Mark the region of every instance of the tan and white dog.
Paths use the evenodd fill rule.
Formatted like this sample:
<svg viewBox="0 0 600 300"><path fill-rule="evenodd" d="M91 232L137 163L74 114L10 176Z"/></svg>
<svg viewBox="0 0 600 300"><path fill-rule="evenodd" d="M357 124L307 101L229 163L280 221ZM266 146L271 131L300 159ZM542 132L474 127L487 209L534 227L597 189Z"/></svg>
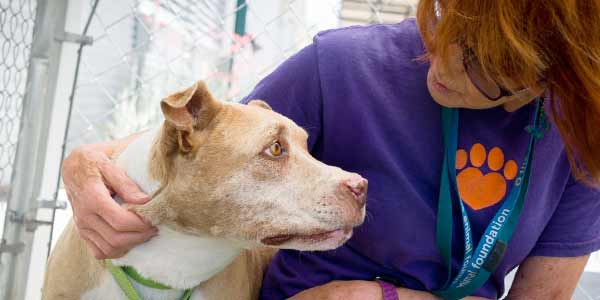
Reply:
<svg viewBox="0 0 600 300"><path fill-rule="evenodd" d="M322 163L311 157L307 150L307 133L290 120L272 111L264 101L256 100L246 105L225 103L215 100L201 81L191 87L162 100L161 107L166 120L160 129L146 132L129 145L116 159L116 163L153 199L146 205L128 207L160 228L159 235L147 242L134 248L121 258L112 260L113 265L133 267L143 276L173 288L169 290L152 289L131 281L142 299L149 300L178 300L186 289L194 289L191 300L241 300L257 298L263 271L276 248L289 248L303 250L326 250L338 247L350 238L353 228L364 221L367 183L362 177ZM93 300L105 299L123 300L127 298L107 268L105 261L96 260L88 250L71 222L62 235L49 260L43 295L44 300L72 299Z"/></svg>

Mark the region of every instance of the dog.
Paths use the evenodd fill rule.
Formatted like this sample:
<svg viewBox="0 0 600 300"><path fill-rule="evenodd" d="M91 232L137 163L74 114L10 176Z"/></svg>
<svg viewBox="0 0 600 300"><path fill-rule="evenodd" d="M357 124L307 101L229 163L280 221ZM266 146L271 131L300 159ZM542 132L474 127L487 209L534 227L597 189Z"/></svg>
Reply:
<svg viewBox="0 0 600 300"><path fill-rule="evenodd" d="M265 101L254 100L245 105L218 101L211 94L201 81L162 100L161 107L165 120L161 127L144 133L113 160L153 199L143 205L125 205L131 210L148 220L160 230L158 236L132 249L120 259L96 260L84 244L72 222L66 227L49 259L42 296L43 300L73 299L92 300L106 299L117 300L140 299L153 300L192 299L197 300L236 300L257 299L264 269L277 249L326 250L337 248L351 237L353 229L364 221L368 181L357 174L323 164L312 157L307 150L307 133L290 119L274 112ZM160 285L162 289L132 279L128 272L125 280L116 280L126 266L140 276ZM122 286L130 283L129 290Z"/></svg>

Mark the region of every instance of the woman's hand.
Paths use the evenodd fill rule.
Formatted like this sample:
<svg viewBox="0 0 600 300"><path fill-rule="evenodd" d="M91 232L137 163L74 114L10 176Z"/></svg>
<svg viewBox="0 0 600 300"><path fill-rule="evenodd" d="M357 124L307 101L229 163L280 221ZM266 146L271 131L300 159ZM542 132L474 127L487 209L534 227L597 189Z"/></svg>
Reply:
<svg viewBox="0 0 600 300"><path fill-rule="evenodd" d="M383 295L380 285L374 281L365 281L355 280L353 281L335 281L303 291L288 299L291 300L375 300L383 300ZM404 288L398 288L397 291L398 292L399 300L435 300L440 299L435 296L427 292L412 290Z"/></svg>
<svg viewBox="0 0 600 300"><path fill-rule="evenodd" d="M382 292L378 283L374 281L366 281L354 280L352 281L335 281L303 291L288 299L291 300L375 300L383 300ZM398 296L398 300L440 300L437 296L423 291L413 290L405 288L397 288ZM488 299L477 297L467 297L462 300L486 300Z"/></svg>
<svg viewBox="0 0 600 300"><path fill-rule="evenodd" d="M352 281L333 281L326 284L308 289L297 294L290 298L290 300L369 300L382 300L383 297L381 289L378 283L373 281L365 281L356 280Z"/></svg>
<svg viewBox="0 0 600 300"><path fill-rule="evenodd" d="M108 157L115 152L125 148L131 138L106 144L90 145L77 148L65 159L62 169L63 179L68 196L73 208L73 216L75 224L81 237L87 244L94 256L98 259L116 258L122 256L131 248L146 241L157 234L157 229L136 214L121 207L111 196L112 192L116 193L125 203L136 204L142 204L150 200L132 180L128 178L124 171L112 163Z"/></svg>

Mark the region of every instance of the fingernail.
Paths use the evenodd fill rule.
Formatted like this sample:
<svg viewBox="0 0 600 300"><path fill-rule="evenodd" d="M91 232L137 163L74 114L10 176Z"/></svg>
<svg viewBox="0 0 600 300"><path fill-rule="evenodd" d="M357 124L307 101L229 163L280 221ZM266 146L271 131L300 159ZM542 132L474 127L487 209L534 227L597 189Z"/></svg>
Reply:
<svg viewBox="0 0 600 300"><path fill-rule="evenodd" d="M146 201L150 199L150 198L147 194L139 192L140 193L136 193L133 195L133 199L134 198L140 201Z"/></svg>
<svg viewBox="0 0 600 300"><path fill-rule="evenodd" d="M147 195L144 193L135 193L135 196L134 197L138 199L145 199L149 198L148 195Z"/></svg>

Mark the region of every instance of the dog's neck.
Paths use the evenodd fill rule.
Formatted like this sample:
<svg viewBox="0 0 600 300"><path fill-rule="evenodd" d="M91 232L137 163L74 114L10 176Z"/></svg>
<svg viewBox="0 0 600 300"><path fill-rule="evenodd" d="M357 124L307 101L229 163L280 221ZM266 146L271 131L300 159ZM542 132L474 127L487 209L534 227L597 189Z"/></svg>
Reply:
<svg viewBox="0 0 600 300"><path fill-rule="evenodd" d="M223 270L241 252L241 247L230 241L215 238L207 235L206 237L181 233L165 225L158 224L159 235L149 241L134 248L121 258L113 260L114 265L126 265L134 267L141 275L177 289L184 289L193 288ZM152 195L160 188L160 183L152 179L149 172L152 147L160 136L160 130L152 130L143 134L131 143L117 159L117 165L124 169L130 178L134 180L145 193Z"/></svg>

